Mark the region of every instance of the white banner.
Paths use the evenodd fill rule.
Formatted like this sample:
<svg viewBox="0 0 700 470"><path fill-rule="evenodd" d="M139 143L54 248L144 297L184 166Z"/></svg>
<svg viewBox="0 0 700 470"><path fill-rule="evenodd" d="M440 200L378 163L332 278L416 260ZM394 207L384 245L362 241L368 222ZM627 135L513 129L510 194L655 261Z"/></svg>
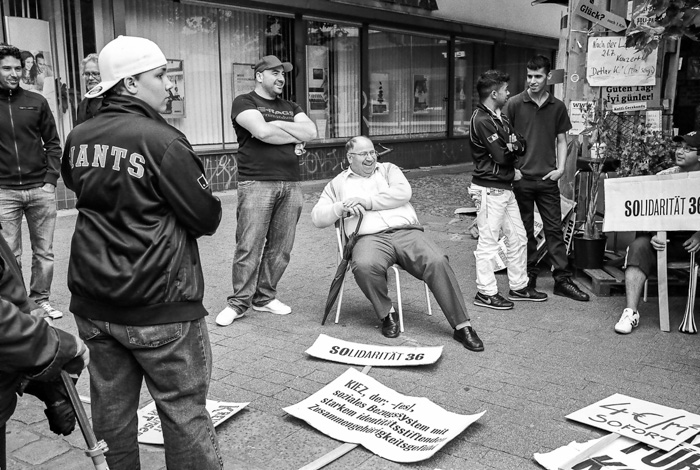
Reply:
<svg viewBox="0 0 700 470"><path fill-rule="evenodd" d="M632 86L656 85L656 69L658 49L654 50L648 57L643 58L643 51L637 51L635 47L626 47L626 36L597 36L588 38L586 77L590 86L613 86L617 85Z"/></svg>
<svg viewBox="0 0 700 470"><path fill-rule="evenodd" d="M138 443L164 445L161 423L156 408L154 401L138 410ZM239 403L221 402L210 400L206 400L206 408L210 415L215 427L223 422L246 407L249 403Z"/></svg>
<svg viewBox="0 0 700 470"><path fill-rule="evenodd" d="M604 179L605 211L603 231L653 231L698 230L700 226L700 171L667 175L658 175Z"/></svg>
<svg viewBox="0 0 700 470"><path fill-rule="evenodd" d="M619 394L615 394L607 398L566 416L566 418L628 437L666 451L670 451L684 441L700 432L700 416L688 412Z"/></svg>
<svg viewBox="0 0 700 470"><path fill-rule="evenodd" d="M316 429L333 438L348 443L359 444L383 458L397 462L413 462L427 459L483 415L485 411L475 415L461 415L449 412L424 397L412 397L400 394L368 376L351 368L313 395L295 405L284 408L287 413L305 421Z"/></svg>
<svg viewBox="0 0 700 470"><path fill-rule="evenodd" d="M306 350L307 354L321 359L348 364L378 366L415 366L435 363L441 357L443 346L431 347L399 347L370 345L348 342L325 335L321 333L312 346Z"/></svg>
<svg viewBox="0 0 700 470"><path fill-rule="evenodd" d="M700 458L700 448L685 444L670 452L656 449L647 445L625 437L620 437L572 467L576 469L608 469L624 470L628 469L641 470L671 470L696 468ZM535 453L534 458L540 465L548 470L560 470L564 464L605 438L604 437L583 443L574 442L548 453Z"/></svg>

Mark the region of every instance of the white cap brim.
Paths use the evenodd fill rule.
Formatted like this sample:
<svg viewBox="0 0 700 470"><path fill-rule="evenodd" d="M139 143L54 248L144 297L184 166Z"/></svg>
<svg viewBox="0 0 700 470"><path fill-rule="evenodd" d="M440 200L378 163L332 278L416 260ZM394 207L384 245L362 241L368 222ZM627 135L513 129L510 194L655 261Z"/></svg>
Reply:
<svg viewBox="0 0 700 470"><path fill-rule="evenodd" d="M103 81L98 84L85 94L85 98L95 98L101 96L115 86L121 80L110 80L108 81Z"/></svg>

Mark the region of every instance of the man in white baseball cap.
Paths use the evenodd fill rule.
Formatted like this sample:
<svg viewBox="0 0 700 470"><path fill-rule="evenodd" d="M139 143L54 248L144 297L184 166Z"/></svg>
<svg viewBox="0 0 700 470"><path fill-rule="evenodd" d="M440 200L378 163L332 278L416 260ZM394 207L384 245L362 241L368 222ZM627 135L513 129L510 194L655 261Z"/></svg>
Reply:
<svg viewBox="0 0 700 470"><path fill-rule="evenodd" d="M162 425L167 469L223 469L214 427L205 407L212 367L211 347L205 318L207 312L202 304L204 281L196 238L214 233L221 219L221 203L211 192L202 163L183 134L171 126L158 113L164 111L172 84L166 76L166 58L156 44L144 38L121 36L106 45L98 57L102 82L89 92L90 97L104 96L102 106L96 116L75 127L66 140L61 171L66 185L76 193L78 213L70 255L68 281L71 297L70 309L74 314L80 335L96 358L90 370L92 417L96 435L110 447L105 457L111 470L139 468L137 412L141 386L144 379L155 402Z"/></svg>

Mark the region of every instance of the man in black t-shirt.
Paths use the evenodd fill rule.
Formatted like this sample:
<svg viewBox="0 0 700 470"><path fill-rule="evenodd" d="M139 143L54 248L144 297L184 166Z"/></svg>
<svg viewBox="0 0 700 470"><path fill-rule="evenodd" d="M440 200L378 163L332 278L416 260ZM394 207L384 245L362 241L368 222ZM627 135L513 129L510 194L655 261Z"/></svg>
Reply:
<svg viewBox="0 0 700 470"><path fill-rule="evenodd" d="M254 91L235 97L232 107L232 119L239 145L237 160L239 181L237 214L236 245L232 272L233 294L227 298L227 305L217 316L216 323L221 326L228 326L236 319L242 317L251 304L254 310L283 315L291 313L291 308L276 298L276 287L288 264L294 241L296 225L300 216L303 200L300 183L298 156L302 151L304 143L316 138L317 132L315 125L297 104L281 98L286 73L292 71L292 64L280 61L277 57L270 55L264 57L254 65L256 85Z"/></svg>
<svg viewBox="0 0 700 470"><path fill-rule="evenodd" d="M513 126L527 141L527 152L519 159L513 186L523 223L527 233L527 262L528 286L534 289L539 271L537 264L537 243L534 232L534 207L536 203L542 220L549 258L553 267L554 294L579 301L589 301L589 295L582 291L571 279L573 274L568 268L567 250L563 240L561 217L561 200L558 180L563 176L567 154L567 141L566 134L572 127L565 104L553 96L546 89L548 79L551 75L551 60L538 54L527 63L527 89L509 100L503 111Z"/></svg>

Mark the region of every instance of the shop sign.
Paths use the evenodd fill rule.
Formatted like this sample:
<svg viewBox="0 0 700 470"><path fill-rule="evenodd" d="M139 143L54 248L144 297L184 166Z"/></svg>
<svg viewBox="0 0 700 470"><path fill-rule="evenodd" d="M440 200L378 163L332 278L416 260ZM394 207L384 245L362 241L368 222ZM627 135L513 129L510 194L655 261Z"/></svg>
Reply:
<svg viewBox="0 0 700 470"><path fill-rule="evenodd" d="M393 5L401 7L407 7L430 11L438 10L437 0L375 0L375 4L382 4ZM366 0L329 0L338 3L344 3L358 5L366 8L370 2ZM376 6L374 8L380 8L382 7Z"/></svg>

